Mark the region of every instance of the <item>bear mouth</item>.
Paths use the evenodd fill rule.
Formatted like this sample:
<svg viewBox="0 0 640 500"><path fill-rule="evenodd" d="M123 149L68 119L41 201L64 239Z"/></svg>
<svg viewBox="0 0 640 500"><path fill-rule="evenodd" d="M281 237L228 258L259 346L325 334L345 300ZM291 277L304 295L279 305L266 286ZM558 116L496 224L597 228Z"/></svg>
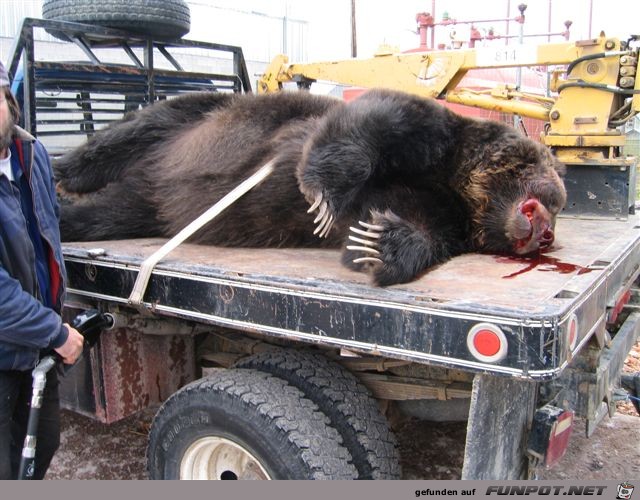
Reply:
<svg viewBox="0 0 640 500"><path fill-rule="evenodd" d="M553 236L547 236L547 229L542 236L536 235L533 225L531 225L529 232L527 236L516 240L514 246L514 250L517 255L528 255L549 249L553 243Z"/></svg>
<svg viewBox="0 0 640 500"><path fill-rule="evenodd" d="M540 205L537 199L530 198L525 202L520 203L517 208L517 213L519 216L519 227L517 228L518 234L515 235L514 252L519 255L526 255L548 249L553 244L554 238L553 225L548 218L548 214L543 205L540 211ZM534 208L526 209L525 204L534 204Z"/></svg>
<svg viewBox="0 0 640 500"><path fill-rule="evenodd" d="M533 232L533 227L532 227L528 236L524 238L517 239L514 246L514 250L516 254L521 255L525 255L533 252L538 250L538 245L535 245L535 248L530 248L532 247L531 242L532 244Z"/></svg>

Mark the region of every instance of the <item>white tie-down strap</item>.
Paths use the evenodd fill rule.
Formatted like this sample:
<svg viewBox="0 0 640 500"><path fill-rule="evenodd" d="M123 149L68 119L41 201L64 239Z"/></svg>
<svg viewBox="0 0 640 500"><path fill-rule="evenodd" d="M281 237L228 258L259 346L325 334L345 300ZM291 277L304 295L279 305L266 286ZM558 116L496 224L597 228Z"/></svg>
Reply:
<svg viewBox="0 0 640 500"><path fill-rule="evenodd" d="M216 217L245 194L261 182L272 173L275 159L270 161L226 195L183 229L143 262L141 266L128 302L133 305L140 305L153 269L158 262L188 238Z"/></svg>

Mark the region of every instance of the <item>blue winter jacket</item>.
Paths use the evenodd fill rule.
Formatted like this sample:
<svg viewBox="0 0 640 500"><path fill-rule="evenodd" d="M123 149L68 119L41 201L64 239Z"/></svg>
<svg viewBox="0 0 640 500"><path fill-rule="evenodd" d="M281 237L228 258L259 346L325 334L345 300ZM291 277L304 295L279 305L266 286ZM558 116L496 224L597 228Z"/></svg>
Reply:
<svg viewBox="0 0 640 500"><path fill-rule="evenodd" d="M68 336L68 330L62 323L60 315L64 297L65 273L59 233L59 212L50 160L43 145L22 129L16 127L15 139L10 148L12 157L19 158L23 170L29 181L34 200L34 210L39 232L46 243L45 250L48 259L53 309L44 306L40 300L40 292L36 275L34 251L22 211L17 187L4 175L0 173L0 370L28 370L34 367L42 350L56 348L64 344Z"/></svg>

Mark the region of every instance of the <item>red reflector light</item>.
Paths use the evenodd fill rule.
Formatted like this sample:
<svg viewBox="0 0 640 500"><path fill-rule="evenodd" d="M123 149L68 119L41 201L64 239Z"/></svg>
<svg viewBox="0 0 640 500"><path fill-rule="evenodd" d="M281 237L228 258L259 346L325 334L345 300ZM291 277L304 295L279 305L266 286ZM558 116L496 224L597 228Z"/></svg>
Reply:
<svg viewBox="0 0 640 500"><path fill-rule="evenodd" d="M507 339L501 329L494 325L486 323L481 323L474 326L469 332L467 338L467 346L471 354L480 361L494 363L503 359L507 353Z"/></svg>
<svg viewBox="0 0 640 500"><path fill-rule="evenodd" d="M478 352L485 356L493 356L497 354L500 348L500 340L497 335L497 334L489 330L480 330L475 335L473 341L474 346Z"/></svg>
<svg viewBox="0 0 640 500"><path fill-rule="evenodd" d="M617 320L620 313L628 302L630 301L631 297L631 292L628 290L620 296L614 307L609 311L608 316L607 323L615 323Z"/></svg>

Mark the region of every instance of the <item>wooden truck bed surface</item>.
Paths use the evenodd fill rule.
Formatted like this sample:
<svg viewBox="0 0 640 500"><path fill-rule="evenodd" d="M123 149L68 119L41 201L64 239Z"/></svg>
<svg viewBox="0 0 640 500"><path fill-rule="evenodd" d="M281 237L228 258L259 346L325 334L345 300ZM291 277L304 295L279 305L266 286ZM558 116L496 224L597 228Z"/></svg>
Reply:
<svg viewBox="0 0 640 500"><path fill-rule="evenodd" d="M367 275L348 270L340 264L340 251L311 249L249 249L210 247L183 243L156 266L143 300L146 307L160 313L280 336L344 347L398 358L534 378L547 378L557 375L573 352L577 351L592 334L604 331L605 311L636 278L640 261L640 218L633 214L627 221L559 219L556 230L558 236L553 250L538 258L517 258L474 254L462 255L428 272L414 282L383 288L370 286ZM162 245L165 240L138 239L64 244L71 294L127 303L140 263ZM465 333L481 321L497 325L504 333L509 344L508 355L497 363L480 362L468 353ZM568 324L571 317L578 319L579 337L574 347L568 345ZM104 249L104 254L96 256L94 249Z"/></svg>

